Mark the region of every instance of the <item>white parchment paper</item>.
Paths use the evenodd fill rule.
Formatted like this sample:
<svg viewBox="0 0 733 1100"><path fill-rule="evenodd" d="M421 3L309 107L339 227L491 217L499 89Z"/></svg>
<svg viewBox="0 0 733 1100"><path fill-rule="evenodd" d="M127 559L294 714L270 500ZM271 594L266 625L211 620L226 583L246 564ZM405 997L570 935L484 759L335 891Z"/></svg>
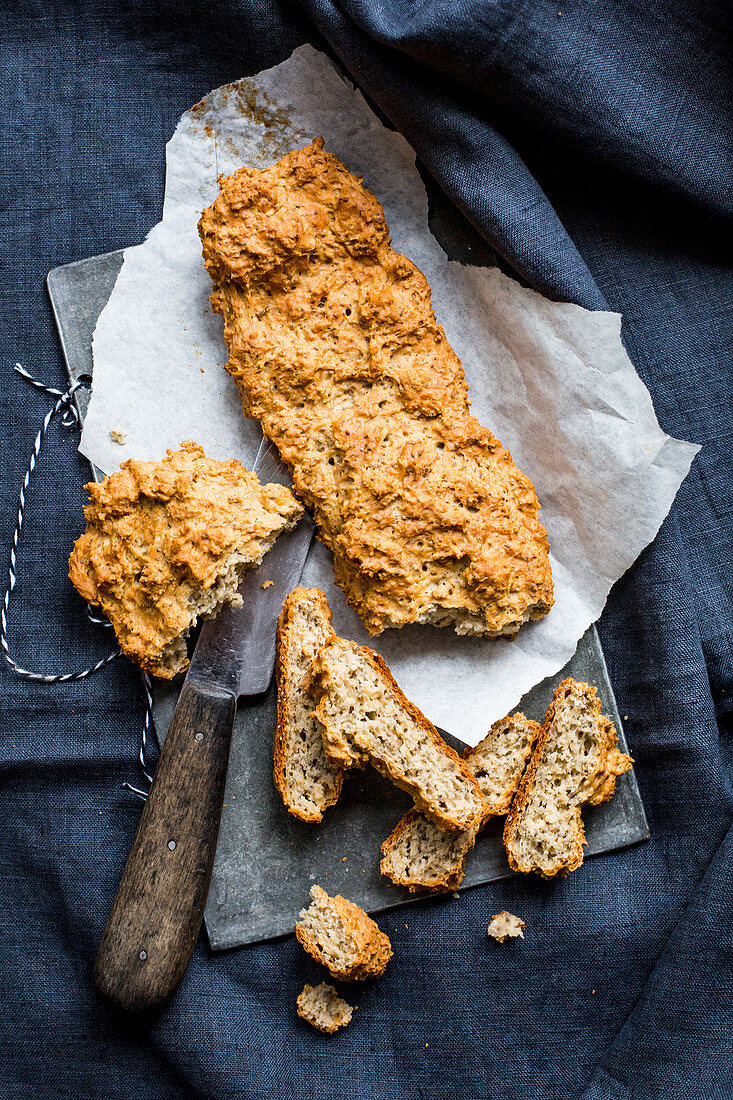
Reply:
<svg viewBox="0 0 733 1100"><path fill-rule="evenodd" d="M515 642L459 638L451 630L415 626L370 639L335 587L329 551L314 543L302 582L324 588L332 604L336 630L373 646L384 656L407 695L437 724L472 745L534 685L560 669L570 658L587 627L599 617L610 588L655 535L698 448L662 433L649 396L620 341L621 316L551 302L492 269L469 267L448 260L428 229L426 195L410 148L401 136L386 129L325 56L304 45L288 61L258 76L213 91L182 118L167 148L167 171L163 218L143 244L126 250L122 270L95 332L93 392L81 442L81 451L108 474L128 457L155 458L189 438L200 442L210 456L253 462L261 435L256 422L244 420L235 384L221 368L227 357L220 318L209 307L211 284L202 261L196 221L217 193L217 177L244 164L263 167L322 134L329 149L364 180L383 205L395 248L417 263L433 289L433 308L464 365L476 416L498 436L536 486L551 545L556 604L545 620L522 627ZM126 434L124 447L109 436L116 429Z"/></svg>

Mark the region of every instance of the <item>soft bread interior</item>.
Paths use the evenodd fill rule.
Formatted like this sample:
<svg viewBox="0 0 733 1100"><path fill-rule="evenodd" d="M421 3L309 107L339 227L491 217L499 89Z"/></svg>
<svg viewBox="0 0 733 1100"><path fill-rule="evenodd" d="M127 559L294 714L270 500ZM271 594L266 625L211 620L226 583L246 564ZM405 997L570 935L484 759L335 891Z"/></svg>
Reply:
<svg viewBox="0 0 733 1100"><path fill-rule="evenodd" d="M411 810L400 822L383 846L382 872L394 882L412 888L455 888L462 880L466 858L475 841L476 830L444 832L422 814ZM474 748L464 754L465 762L478 780L485 806L483 823L493 816L507 812L539 732L539 726L519 712L494 724L488 735Z"/></svg>
<svg viewBox="0 0 733 1100"><path fill-rule="evenodd" d="M312 661L318 651L333 633L325 597L317 598L306 589L292 597L293 603L280 634L280 675L278 680L279 702L282 712L279 751L282 755L281 763L275 763L282 768L282 793L287 807L305 820L317 821L321 819L324 809L335 801L340 791L342 779L341 769L330 762L325 752L320 727L313 715L314 702L304 683Z"/></svg>
<svg viewBox="0 0 733 1100"><path fill-rule="evenodd" d="M185 630L170 641L162 650L157 662L156 674L171 677L185 665L187 658L187 638L199 619L214 618L226 603L238 606L243 602L238 590L245 572L258 566L282 532L292 529L298 521L299 515L285 522L279 527L251 543L246 554L236 550L224 560L211 585L206 588L200 587L192 589L188 602L189 621Z"/></svg>
<svg viewBox="0 0 733 1100"><path fill-rule="evenodd" d="M470 828L477 824L483 812L483 805L477 785L464 765L423 717L408 705L394 683L369 650L336 637L322 648L314 665L314 672L324 690L315 714L324 727L324 743L329 756L348 766L369 760L395 783L410 793L421 808L446 828Z"/></svg>
<svg viewBox="0 0 733 1100"><path fill-rule="evenodd" d="M612 796L616 777L631 766L631 759L617 749L615 728L600 714L600 705L594 688L574 681L566 681L556 692L553 700L551 721L539 749L539 757L524 806L513 825L509 822L509 838L512 856L520 867L532 868L549 877L566 868L572 869L581 860L584 834L579 807L585 803L597 803Z"/></svg>
<svg viewBox="0 0 733 1100"><path fill-rule="evenodd" d="M303 990L297 999L297 1008L299 1016L323 1033L330 1034L345 1026L352 1020L353 1008L346 1001L339 997L335 989L326 983L322 983L317 986L305 985Z"/></svg>

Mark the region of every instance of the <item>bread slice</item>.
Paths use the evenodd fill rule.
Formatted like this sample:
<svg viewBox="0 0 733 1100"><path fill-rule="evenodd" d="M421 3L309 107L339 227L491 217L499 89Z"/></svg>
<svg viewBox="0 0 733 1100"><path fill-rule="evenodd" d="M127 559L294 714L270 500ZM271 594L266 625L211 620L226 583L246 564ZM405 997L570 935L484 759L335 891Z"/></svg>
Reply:
<svg viewBox="0 0 733 1100"><path fill-rule="evenodd" d="M295 526L304 510L284 485L260 483L256 475L237 462L209 459L199 445L189 441L159 461L126 461L118 472L86 486L91 503L85 507L86 531L76 542L69 560L69 578L85 601L100 606L111 622L122 652L147 672L168 680L188 666L186 637L199 617L213 617L225 603L242 603L238 591L243 570L257 566L281 532Z"/></svg>
<svg viewBox="0 0 733 1100"><path fill-rule="evenodd" d="M405 886L412 891L423 889L456 889L463 880L466 857L474 845L478 829L448 832L442 831L422 813L413 809L404 816L382 846L381 872L397 885ZM484 803L484 811L480 828L492 817L507 812L540 731L540 726L519 712L495 723L488 734L476 747L465 750L464 760L478 781Z"/></svg>
<svg viewBox="0 0 733 1100"><path fill-rule="evenodd" d="M321 821L325 810L338 800L343 782L343 769L331 762L325 753L320 725L313 716L314 702L304 683L313 658L327 639L333 635L331 611L325 595L321 590L298 587L286 599L278 622L277 641L277 722L274 745L274 781L288 811L300 820L313 823Z"/></svg>
<svg viewBox="0 0 733 1100"><path fill-rule="evenodd" d="M380 865L382 873L396 885L407 887L412 892L423 890L456 890L463 879L465 862L469 851L473 848L478 829L443 831L421 812L413 807L398 823L381 848L383 857Z"/></svg>
<svg viewBox="0 0 733 1100"><path fill-rule="evenodd" d="M335 763L345 767L360 766L368 761L396 785L409 793L419 808L444 829L463 829L477 827L483 815L483 804L478 784L465 763L442 739L435 728L403 694L381 657L367 648L334 636L320 650L311 667L311 690L318 703L314 713L321 724L326 753Z"/></svg>
<svg viewBox="0 0 733 1100"><path fill-rule="evenodd" d="M335 989L326 983L321 983L316 987L306 984L297 999L297 1010L300 1017L324 1034L333 1034L352 1020L353 1008L346 1001L339 997Z"/></svg>
<svg viewBox="0 0 733 1100"><path fill-rule="evenodd" d="M381 977L392 954L390 940L358 905L339 895L331 897L317 884L310 889L311 905L300 912L295 928L297 939L312 957L327 968L333 977L343 980L358 980Z"/></svg>
<svg viewBox="0 0 733 1100"><path fill-rule="evenodd" d="M504 842L510 865L516 871L537 872L547 879L575 870L582 864L585 834L580 807L585 804L596 805L609 800L614 793L616 778L631 767L633 759L618 749L616 728L601 712L601 704L595 687L566 678L555 692L531 760L509 813L504 830Z"/></svg>
<svg viewBox="0 0 733 1100"><path fill-rule="evenodd" d="M466 749L463 757L478 781L485 806L484 823L492 817L507 814L541 730L539 723L526 718L523 713L518 712L494 723L486 737L474 748Z"/></svg>

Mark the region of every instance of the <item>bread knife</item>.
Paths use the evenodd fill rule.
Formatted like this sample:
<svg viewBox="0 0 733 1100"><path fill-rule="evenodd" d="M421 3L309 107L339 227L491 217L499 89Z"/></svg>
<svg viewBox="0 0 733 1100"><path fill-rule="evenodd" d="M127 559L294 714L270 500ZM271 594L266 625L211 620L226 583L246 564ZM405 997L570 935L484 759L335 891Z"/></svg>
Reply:
<svg viewBox="0 0 733 1100"><path fill-rule="evenodd" d="M161 1007L177 988L188 966L203 918L218 836L233 724L239 696L256 696L268 690L274 667L276 622L284 600L299 580L313 536L313 520L306 514L295 528L280 535L260 566L245 573L240 587L241 607L226 606L215 618L204 622L186 675L121 881L101 940L94 969L96 989L111 1005L127 1012L151 1012ZM263 440L253 467L261 482L291 485L289 475L273 444Z"/></svg>

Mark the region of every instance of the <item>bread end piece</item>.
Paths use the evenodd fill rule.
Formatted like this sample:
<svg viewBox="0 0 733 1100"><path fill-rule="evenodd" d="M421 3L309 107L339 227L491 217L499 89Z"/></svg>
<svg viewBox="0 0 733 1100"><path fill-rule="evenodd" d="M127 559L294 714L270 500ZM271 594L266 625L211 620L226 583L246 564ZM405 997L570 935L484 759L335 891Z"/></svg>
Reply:
<svg viewBox="0 0 733 1100"><path fill-rule="evenodd" d="M633 759L619 750L616 728L602 713L596 687L567 678L556 689L531 760L510 810L504 830L504 842L509 862L513 870L526 873L533 871L548 879L571 872L582 864L585 833L581 812L582 804L596 805L609 800L614 793L616 778L632 767Z"/></svg>
<svg viewBox="0 0 733 1100"><path fill-rule="evenodd" d="M456 890L463 880L466 857L475 843L477 829L443 831L421 812L414 807L400 821L382 845L381 871L393 884L406 887L410 892L425 890Z"/></svg>
<svg viewBox="0 0 733 1100"><path fill-rule="evenodd" d="M234 460L225 462L208 458L198 444L186 440L178 451L169 450L161 461L127 460L118 472L86 486L90 503L84 508L87 528L75 544L69 559L69 577L82 598L101 608L110 620L123 653L148 673L168 680L188 667L186 637L198 618L212 618L225 603L240 603L238 589L244 569L257 567L280 533L295 526L304 510L285 486L260 483L256 475Z"/></svg>
<svg viewBox="0 0 733 1100"><path fill-rule="evenodd" d="M298 587L286 598L278 621L276 674L277 690L277 721L274 742L274 782L289 813L308 824L320 822L326 809L337 802L343 785L344 771L326 756L320 726L313 714L315 705L306 685L311 662L322 645L333 635L331 610L325 595L320 589Z"/></svg>
<svg viewBox="0 0 733 1100"><path fill-rule="evenodd" d="M319 886L314 884L310 891L311 904L300 912L295 928L297 939L309 955L327 968L333 977L342 980L360 980L381 977L392 954L390 940L358 905L339 895L331 897Z"/></svg>
<svg viewBox="0 0 733 1100"><path fill-rule="evenodd" d="M296 1002L298 1015L321 1033L330 1035L349 1024L352 1018L353 1008L339 996L334 988L326 983L321 983L317 986L305 985Z"/></svg>

